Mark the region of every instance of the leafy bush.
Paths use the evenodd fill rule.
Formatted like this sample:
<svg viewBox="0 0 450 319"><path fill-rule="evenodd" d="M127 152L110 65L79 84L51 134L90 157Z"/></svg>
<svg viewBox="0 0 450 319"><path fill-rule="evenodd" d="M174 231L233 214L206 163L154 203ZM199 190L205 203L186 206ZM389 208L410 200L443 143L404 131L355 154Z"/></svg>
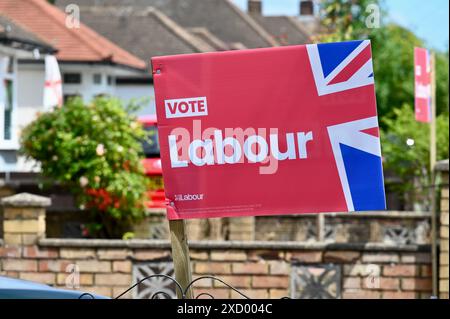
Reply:
<svg viewBox="0 0 450 319"><path fill-rule="evenodd" d="M430 157L429 153L430 129L430 125L426 123L416 122L413 107L405 103L402 108L396 108L393 110L394 118L384 118L384 123L386 128L382 131L382 151L384 158L384 167L395 173L403 181L398 186L398 190L407 195L410 203L423 201L430 195L427 187L431 184L430 175ZM437 149L437 160L447 159L449 155L449 120L448 113L443 113L436 118L437 131L436 135ZM407 144L408 139L410 145Z"/></svg>
<svg viewBox="0 0 450 319"><path fill-rule="evenodd" d="M71 100L61 108L56 108L51 112L40 114L37 119L27 126L22 133L21 142L23 154L39 162L43 176L63 186L67 186L76 197L80 207L92 212L96 221L90 229L92 236L119 237L130 229L131 225L144 216L146 192L150 180L145 176L141 162L142 154L141 140L146 137L146 133L134 117L128 114L128 109L123 107L120 100L102 97L94 100L91 104L85 105L81 99L77 98Z"/></svg>

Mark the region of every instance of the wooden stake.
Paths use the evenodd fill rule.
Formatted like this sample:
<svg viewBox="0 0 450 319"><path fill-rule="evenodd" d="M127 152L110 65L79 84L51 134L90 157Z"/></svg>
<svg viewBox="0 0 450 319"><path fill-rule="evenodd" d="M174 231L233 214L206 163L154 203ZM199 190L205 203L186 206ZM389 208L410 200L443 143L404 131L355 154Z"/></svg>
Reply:
<svg viewBox="0 0 450 319"><path fill-rule="evenodd" d="M184 220L170 220L169 223L171 238L172 255L174 266L175 278L179 283L184 290L192 281L192 276L188 245L186 228L186 224ZM193 298L192 287L186 293L185 297L189 299ZM179 299L183 297L177 288L177 295Z"/></svg>
<svg viewBox="0 0 450 319"><path fill-rule="evenodd" d="M317 240L322 243L323 242L325 241L325 216L323 213L319 213L318 215L317 213L316 226Z"/></svg>

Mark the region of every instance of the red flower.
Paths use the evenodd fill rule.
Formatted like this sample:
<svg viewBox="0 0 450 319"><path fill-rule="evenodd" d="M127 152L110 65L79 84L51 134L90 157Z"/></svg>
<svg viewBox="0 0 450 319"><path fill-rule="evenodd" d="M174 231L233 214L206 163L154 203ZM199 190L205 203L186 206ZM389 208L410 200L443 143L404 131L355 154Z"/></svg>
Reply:
<svg viewBox="0 0 450 319"><path fill-rule="evenodd" d="M113 203L113 199L111 195L103 188L97 189L92 189L92 188L86 190L87 195L91 196L92 200L88 202L87 206L91 207L95 207L101 211L106 211L108 207L110 207Z"/></svg>

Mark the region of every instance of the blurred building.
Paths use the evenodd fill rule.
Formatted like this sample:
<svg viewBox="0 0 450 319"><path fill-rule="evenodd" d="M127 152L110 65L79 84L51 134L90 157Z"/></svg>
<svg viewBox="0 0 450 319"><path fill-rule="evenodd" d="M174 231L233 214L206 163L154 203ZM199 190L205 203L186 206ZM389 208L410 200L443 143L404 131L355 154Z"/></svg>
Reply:
<svg viewBox="0 0 450 319"><path fill-rule="evenodd" d="M0 148L0 190L41 192L37 187L36 172L38 168L17 155L19 130L32 121L36 113L43 110L43 92L45 79L44 56L50 53L56 54L62 75L64 99L80 95L86 102L98 95L110 95L119 97L126 103L133 99L144 101L144 108L139 111L139 115L155 115L154 92L150 61L154 56L259 48L309 43L314 30L314 25L318 25L317 11L313 1L299 1L297 16L263 16L263 2L256 0L249 0L247 13L228 0L55 0L55 7L44 0L3 0L0 4L0 14L9 20L0 21L11 35L23 29L33 41L50 49L33 48L27 56L16 59L16 91L12 99L14 106L11 111L11 120L9 125L13 131L14 144L6 150L4 142ZM52 197L53 204L49 211L69 211L76 210L72 197L62 190L54 190L46 195Z"/></svg>
<svg viewBox="0 0 450 319"><path fill-rule="evenodd" d="M262 9L263 9L261 0L248 0L248 14L261 25L282 45L292 45L308 43L310 42L311 30L302 22L297 17L287 16L264 16ZM309 13L303 16L314 17L313 2L311 1L300 1L300 6L301 6L307 3L311 4L311 11L306 11ZM302 18L301 9L298 16ZM305 13L305 9L303 9L303 13Z"/></svg>
<svg viewBox="0 0 450 319"><path fill-rule="evenodd" d="M269 47L283 45L304 44L310 42L311 24L318 22L313 1L299 1L299 17L279 16L262 16L262 2L258 0L248 0L248 13L241 10L229 0L187 0L183 1L171 0L81 0L75 2L80 10L80 20L107 38L149 63L151 58L155 56ZM148 73L143 76L121 76L116 79L116 95L126 101L145 98L146 100L140 114L155 114L153 83L149 64ZM63 10L74 2L70 0L57 0L56 5ZM147 88L151 84L151 91ZM309 4L312 9L307 9Z"/></svg>
<svg viewBox="0 0 450 319"><path fill-rule="evenodd" d="M64 99L74 96L81 96L86 102L98 95L108 94L115 95L115 78L119 76L143 74L145 67L145 62L121 48L84 25L68 25L66 14L44 0L1 0L0 5L0 26L3 31L1 36L10 43L28 43L27 49L31 50L32 54L18 56L12 53L6 56L11 62L10 73L10 87L3 90L8 95L4 98L8 106L3 111L0 119L6 133L0 146L0 172L27 172L33 169L30 163L20 158L17 153L19 146L18 142L20 130L34 119L37 112L43 111L43 94L45 82L44 58L46 54L55 52L62 74Z"/></svg>
<svg viewBox="0 0 450 319"><path fill-rule="evenodd" d="M18 146L18 123L21 119L17 111L18 87L18 59L31 59L39 57L40 53L44 54L48 53L52 54L56 51L51 45L45 42L16 24L0 11L0 84L2 86L0 89L0 168L4 168L6 165L2 160L2 154L15 150Z"/></svg>

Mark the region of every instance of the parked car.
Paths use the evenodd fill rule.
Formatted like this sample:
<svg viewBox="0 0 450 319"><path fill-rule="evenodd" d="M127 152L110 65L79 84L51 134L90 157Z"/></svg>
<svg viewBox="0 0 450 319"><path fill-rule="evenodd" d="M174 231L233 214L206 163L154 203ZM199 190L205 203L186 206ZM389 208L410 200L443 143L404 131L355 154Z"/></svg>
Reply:
<svg viewBox="0 0 450 319"><path fill-rule="evenodd" d="M143 148L145 156L143 163L146 175L153 179L155 185L160 185L155 189L148 190L148 196L149 200L147 206L150 208L165 208L165 196L162 178L162 172L159 143L158 139L157 120L156 115L148 115L139 117L139 122L143 124L145 130L149 132L150 136L150 140L143 143Z"/></svg>
<svg viewBox="0 0 450 319"><path fill-rule="evenodd" d="M75 290L62 289L56 288L43 284L30 281L0 276L0 299L108 299L107 297Z"/></svg>

